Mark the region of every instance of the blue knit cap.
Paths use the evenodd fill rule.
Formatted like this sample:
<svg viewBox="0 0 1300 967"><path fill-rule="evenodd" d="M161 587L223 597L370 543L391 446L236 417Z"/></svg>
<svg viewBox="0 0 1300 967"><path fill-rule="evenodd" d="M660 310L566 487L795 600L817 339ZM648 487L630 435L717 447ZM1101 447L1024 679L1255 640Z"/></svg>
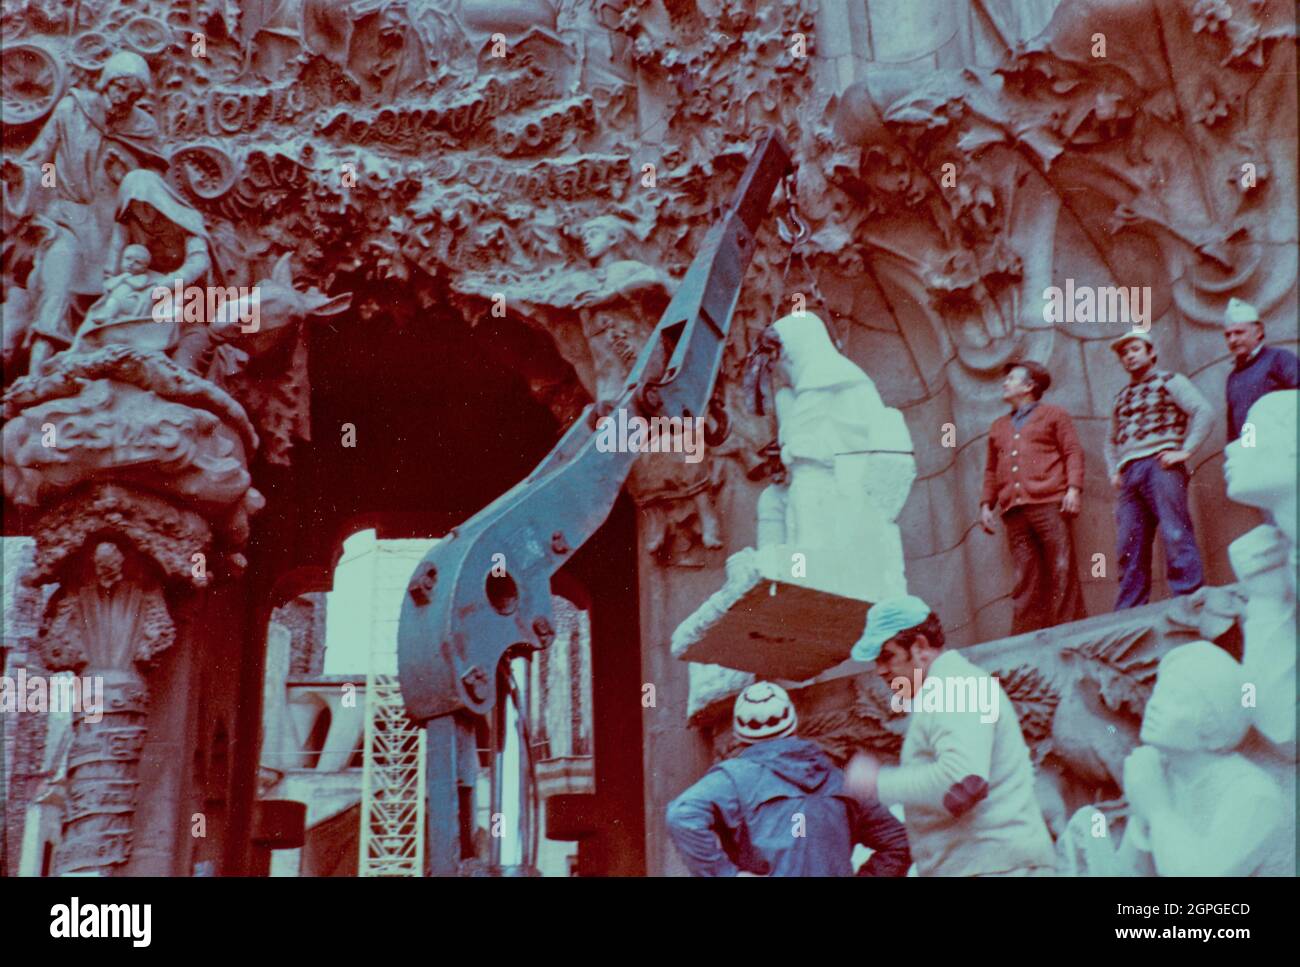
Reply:
<svg viewBox="0 0 1300 967"><path fill-rule="evenodd" d="M865 628L862 636L852 648L851 657L858 662L874 662L878 657L885 642L899 633L918 626L931 614L931 609L920 598L910 595L903 595L878 602L869 609Z"/></svg>

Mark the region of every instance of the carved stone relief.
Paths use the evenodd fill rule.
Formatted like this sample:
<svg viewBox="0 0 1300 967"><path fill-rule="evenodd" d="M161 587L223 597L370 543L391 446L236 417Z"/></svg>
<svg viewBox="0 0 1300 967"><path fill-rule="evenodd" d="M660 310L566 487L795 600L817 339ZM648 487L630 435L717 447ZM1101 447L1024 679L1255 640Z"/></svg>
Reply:
<svg viewBox="0 0 1300 967"><path fill-rule="evenodd" d="M99 546L118 547L139 600L240 569L250 518L263 503L252 478L259 463L286 465L310 429L309 327L346 310L362 320L394 299L487 321L496 306L551 339L573 375L532 384L562 422L613 396L764 125L780 129L799 166L773 213L805 228L796 254L773 230L761 232L718 383L705 461L692 465L641 462L628 485L642 512L643 541L662 563L717 565L743 544L719 497L726 488L757 491L776 467L774 412L756 412L743 375L763 330L800 296L908 423L920 474L899 520L910 585L936 602L956 639L983 640L1004 634L1006 576L973 529L984 431L1001 408L993 385L1004 361L1025 355L1061 373L1052 399L1074 414L1088 452L1096 453L1120 372L1109 355L1105 325L1044 322L1041 292L1064 279L1149 286L1161 361L1189 373L1211 399L1221 398L1224 354L1215 325L1229 296L1250 299L1267 319L1271 341L1295 339L1296 201L1295 17L1286 4L1112 0L1022 4L994 12L1003 42L903 68L899 37L818 31L845 11L810 3L541 0L293 0L261 5L19 1L4 7L3 306L5 373L4 486L10 500L42 510L42 578L104 598L90 567ZM1115 781L1114 754L1100 738L1065 750L1046 724L1068 715L1091 721L1135 715L1144 672L1078 672L1128 658L1066 660L1079 687L1060 685L1061 669L1005 667L1036 738L1101 783ZM238 295L215 318L141 322L141 295L155 274L259 295L259 327L241 321ZM1111 552L1108 493L1095 464L1086 485L1081 547ZM1197 508L1206 549L1226 548L1228 536L1211 512ZM1090 48L1099 29L1111 44L1101 64ZM937 434L951 422L960 446L937 446ZM194 553L213 552L205 577L194 575Z"/></svg>
<svg viewBox="0 0 1300 967"><path fill-rule="evenodd" d="M211 530L196 513L174 509L164 500L100 483L48 511L37 526L37 566L24 579L33 586L56 580L59 586L46 606L35 651L39 667L103 681L102 705L91 709L84 700L73 721L73 743L69 752L64 837L54 857L54 872L106 872L130 859L140 757L148 727L149 696L144 674L175 641L176 631L165 593L166 585L199 585L191 557L211 550Z"/></svg>

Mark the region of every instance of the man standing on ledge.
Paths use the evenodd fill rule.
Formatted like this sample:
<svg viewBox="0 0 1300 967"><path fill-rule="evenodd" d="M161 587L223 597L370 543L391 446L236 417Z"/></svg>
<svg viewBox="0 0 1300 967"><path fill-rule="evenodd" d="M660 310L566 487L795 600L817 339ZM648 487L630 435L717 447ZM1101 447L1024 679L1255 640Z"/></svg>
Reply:
<svg viewBox="0 0 1300 967"><path fill-rule="evenodd" d="M980 513L981 527L988 533L994 533L994 507L1000 509L1015 569L1011 634L1015 635L1084 618L1081 587L1076 569L1069 519L1080 511L1085 459L1071 418L1065 410L1040 400L1051 384L1051 374L1039 364L1027 361L1008 364L1001 398L1012 407L1011 413L1000 417L991 425Z"/></svg>
<svg viewBox="0 0 1300 967"><path fill-rule="evenodd" d="M1151 556L1157 528L1165 550L1169 587L1174 595L1191 594L1203 585L1203 570L1188 506L1189 458L1209 434L1213 418L1212 407L1186 376L1156 368L1157 354L1149 332L1131 331L1110 343L1129 376L1129 384L1117 394L1105 447L1105 460L1112 484L1120 492L1116 513L1120 586L1115 611L1148 603L1151 587Z"/></svg>
<svg viewBox="0 0 1300 967"><path fill-rule="evenodd" d="M942 626L925 602L911 595L881 601L870 608L863 636L851 651L855 661L875 662L876 670L911 712L898 767L884 767L872 756L859 752L846 767L845 789L864 801L903 805L911 850L920 876L1038 876L1055 874L1055 851L1035 794L1034 773L1015 709L998 681L945 645ZM993 696L993 706L971 700L977 692Z"/></svg>
<svg viewBox="0 0 1300 967"><path fill-rule="evenodd" d="M1300 358L1285 349L1264 345L1264 326L1254 306L1242 300L1231 298L1225 313L1225 339L1236 363L1226 380L1226 396L1228 420L1227 437L1229 442L1239 438L1249 409L1256 401L1269 392L1300 388Z"/></svg>
<svg viewBox="0 0 1300 967"><path fill-rule="evenodd" d="M736 757L717 763L702 778L668 805L667 828L691 872L697 876L852 876L851 859L855 842L875 850L858 874L868 876L905 876L911 862L905 827L877 802L860 802L844 790L843 774L815 742L796 737L797 715L788 694L778 685L761 681L748 686L735 700L733 734L748 747Z"/></svg>

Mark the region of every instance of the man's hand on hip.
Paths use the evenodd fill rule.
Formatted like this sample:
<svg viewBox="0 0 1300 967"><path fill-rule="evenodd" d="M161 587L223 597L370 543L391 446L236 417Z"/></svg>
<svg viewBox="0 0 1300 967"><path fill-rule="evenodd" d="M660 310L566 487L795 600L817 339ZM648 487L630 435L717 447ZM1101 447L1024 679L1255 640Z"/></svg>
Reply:
<svg viewBox="0 0 1300 967"><path fill-rule="evenodd" d="M1164 450L1159 456L1159 460L1162 466L1166 468L1170 468L1183 463L1189 459L1191 455L1187 450Z"/></svg>

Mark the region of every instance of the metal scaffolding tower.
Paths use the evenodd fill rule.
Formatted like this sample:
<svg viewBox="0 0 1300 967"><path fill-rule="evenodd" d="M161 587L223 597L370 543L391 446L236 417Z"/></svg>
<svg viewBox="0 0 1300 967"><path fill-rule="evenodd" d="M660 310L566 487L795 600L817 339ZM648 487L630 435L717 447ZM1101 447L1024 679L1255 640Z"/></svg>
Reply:
<svg viewBox="0 0 1300 967"><path fill-rule="evenodd" d="M396 673L396 635L400 601L411 571L432 543L426 540L385 540L376 544L372 601L371 646L365 700L366 704L361 809L359 876L423 876L425 813L425 730L412 725L407 716Z"/></svg>

